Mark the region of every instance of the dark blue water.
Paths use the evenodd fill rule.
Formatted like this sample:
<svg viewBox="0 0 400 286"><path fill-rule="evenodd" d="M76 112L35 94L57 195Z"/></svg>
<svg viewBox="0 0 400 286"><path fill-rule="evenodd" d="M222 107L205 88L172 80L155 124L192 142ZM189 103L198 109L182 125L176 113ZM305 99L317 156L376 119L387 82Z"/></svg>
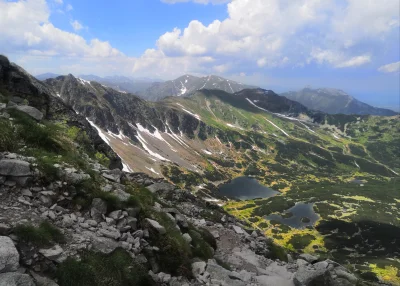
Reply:
<svg viewBox="0 0 400 286"><path fill-rule="evenodd" d="M272 214L265 217L266 219L271 220L275 220L280 222L286 225L299 229L304 228L307 226L311 226L315 224L319 217L314 211L313 207L314 203L297 203L295 206L284 212L286 213L290 213L293 215L289 218L285 218L278 214Z"/></svg>
<svg viewBox="0 0 400 286"><path fill-rule="evenodd" d="M231 182L221 185L219 188L220 193L225 196L229 198L243 200L247 200L259 198L266 198L274 196L280 192L272 190L272 189L260 184L256 179L250 177L244 176L233 179Z"/></svg>

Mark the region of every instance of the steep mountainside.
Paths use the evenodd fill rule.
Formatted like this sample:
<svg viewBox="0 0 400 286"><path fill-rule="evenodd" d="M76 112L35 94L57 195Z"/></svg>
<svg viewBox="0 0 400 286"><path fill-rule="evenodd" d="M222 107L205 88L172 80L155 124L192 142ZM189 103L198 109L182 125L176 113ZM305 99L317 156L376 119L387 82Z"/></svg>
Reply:
<svg viewBox="0 0 400 286"><path fill-rule="evenodd" d="M389 109L377 108L364 103L347 94L341 90L325 88L315 89L306 88L295 92L294 91L281 94L281 95L293 100L301 103L311 109L333 114L351 114L364 115L393 116L397 114L397 113Z"/></svg>
<svg viewBox="0 0 400 286"><path fill-rule="evenodd" d="M179 188L192 191L185 194L224 206L225 210L253 228L265 233L278 244L291 251L302 252L336 260L352 268L362 278L379 279L396 284L400 282L397 273L400 268L398 261L400 254L397 242L399 236L400 224L398 219L400 204L399 190L400 120L398 116L386 117L347 115L332 115L311 111L299 103L277 95L271 91L259 89L246 89L233 94L218 90L201 90L184 97L170 97L158 102L148 102L136 96L119 92L95 82L86 81L70 75L47 80L44 87L57 102L61 100L89 122L97 131L102 139L122 158L124 170L146 173L167 179ZM219 190L217 185L243 175L255 177L260 182L279 192L275 196L244 201L228 200ZM306 205L316 218L311 222L307 213L298 219L308 227L297 227L289 224L286 220L297 220L293 207ZM205 208L192 212L206 216L207 221L215 219L214 211L205 213ZM280 285L270 281L260 285ZM326 282L314 283L318 285L333 285ZM230 240L221 237L225 245ZM167 199L172 196L166 191Z"/></svg>
<svg viewBox="0 0 400 286"><path fill-rule="evenodd" d="M161 83L155 83L147 89L139 93L140 96L148 100L154 101L170 96L182 96L187 95L195 91L203 89L210 89L221 90L230 93L234 93L242 90L248 88L256 88L251 86L246 85L217 76L212 75L205 77L197 77L190 75L185 75L174 80L168 81Z"/></svg>

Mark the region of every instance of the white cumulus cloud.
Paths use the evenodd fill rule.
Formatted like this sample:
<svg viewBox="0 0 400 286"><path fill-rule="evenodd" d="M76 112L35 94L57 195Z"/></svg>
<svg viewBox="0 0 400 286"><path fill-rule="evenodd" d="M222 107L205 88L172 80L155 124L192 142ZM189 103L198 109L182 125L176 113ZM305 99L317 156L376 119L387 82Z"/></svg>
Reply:
<svg viewBox="0 0 400 286"><path fill-rule="evenodd" d="M396 62L384 65L380 67L379 67L378 71L385 73L390 73L399 72L400 70L400 61L399 61L397 62Z"/></svg>
<svg viewBox="0 0 400 286"><path fill-rule="evenodd" d="M232 1L230 0L161 0L161 2L168 3L168 4L172 4L188 2L192 2L202 4L212 4L216 5L217 4L221 4L226 3Z"/></svg>

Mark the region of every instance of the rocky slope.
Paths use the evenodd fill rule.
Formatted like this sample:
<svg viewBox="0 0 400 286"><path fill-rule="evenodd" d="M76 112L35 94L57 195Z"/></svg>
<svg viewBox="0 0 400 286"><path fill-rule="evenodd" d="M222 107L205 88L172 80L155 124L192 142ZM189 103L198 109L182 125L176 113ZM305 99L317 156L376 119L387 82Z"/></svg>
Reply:
<svg viewBox="0 0 400 286"><path fill-rule="evenodd" d="M212 75L204 77L198 77L190 75L185 75L173 80L160 83L155 83L151 86L145 90L139 93L140 96L147 100L155 101L169 96L184 96L194 92L198 90L205 89L221 90L229 93L233 93L238 92L244 89L255 88L251 86L246 85L217 76Z"/></svg>
<svg viewBox="0 0 400 286"><path fill-rule="evenodd" d="M150 103L132 95L118 92L95 82L90 82L70 76L49 80L44 85L32 79L19 68L4 61L0 73L4 71L0 89L5 104L1 105L0 144L3 152L0 167L5 209L6 236L13 238L20 255L25 256L25 245L33 253L30 260L20 262L26 270L55 279L61 285L102 285L99 281L108 285L136 285L132 277L140 277L144 283L168 283L172 285L201 285L205 283L225 285L273 285L278 281L283 285L354 285L357 278L338 265L326 259L336 258L365 278L396 282L396 239L398 223L396 219L398 194L396 179L400 167L396 159L399 122L398 117L388 118L327 115L308 111L304 106L265 90L245 90L234 95L221 91L200 91L189 97L173 97L158 103ZM241 175L250 175L281 192L275 197L249 201L227 201L214 185ZM273 212L284 212L299 201L313 203L321 218L315 224L305 229L293 229L265 218ZM112 151L103 152L85 135L95 131L122 159L124 171L115 170ZM275 242L294 251L311 253L321 259L304 255L293 262ZM50 263L45 255L52 246L58 259L61 251L74 258ZM102 270L117 265L116 276L105 277ZM363 239L378 234L384 234L373 246ZM31 89L17 90L16 83L19 77ZM111 246L115 251L105 256L96 252ZM68 280L74 272L79 273L80 282ZM82 121L82 126L69 124L75 116ZM168 179L154 179L132 169ZM365 219L380 223L357 223ZM43 219L50 220L52 227L42 223ZM343 240L350 233L352 240ZM85 276L79 269L91 274ZM390 227L379 222L391 223Z"/></svg>
<svg viewBox="0 0 400 286"><path fill-rule="evenodd" d="M389 116L393 116L397 114L396 112L392 110L374 107L360 101L349 95L342 90L325 88L315 89L305 88L301 90L283 93L281 95L293 100L301 103L311 109L320 111L331 114L347 114L368 115Z"/></svg>

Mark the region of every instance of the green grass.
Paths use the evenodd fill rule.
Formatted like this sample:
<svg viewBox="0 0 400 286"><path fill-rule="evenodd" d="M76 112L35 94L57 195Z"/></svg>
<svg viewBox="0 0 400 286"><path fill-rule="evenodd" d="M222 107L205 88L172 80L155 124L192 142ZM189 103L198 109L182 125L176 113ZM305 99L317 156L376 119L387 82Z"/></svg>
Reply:
<svg viewBox="0 0 400 286"><path fill-rule="evenodd" d="M56 275L59 286L140 286L155 285L151 278L147 273L146 269L141 265L134 263L130 255L125 251L121 249L117 249L111 255L106 255L98 253L88 252L82 254L82 259L78 261L72 258L69 258L58 267Z"/></svg>
<svg viewBox="0 0 400 286"><path fill-rule="evenodd" d="M51 245L57 243L64 243L65 239L63 233L57 228L50 223L46 221L44 221L37 227L29 224L25 225L19 225L15 227L13 233L21 240L28 243L31 243L37 246L46 246Z"/></svg>
<svg viewBox="0 0 400 286"><path fill-rule="evenodd" d="M17 144L18 140L17 139L17 135L9 120L5 119L0 119L0 151L13 151L17 148Z"/></svg>

